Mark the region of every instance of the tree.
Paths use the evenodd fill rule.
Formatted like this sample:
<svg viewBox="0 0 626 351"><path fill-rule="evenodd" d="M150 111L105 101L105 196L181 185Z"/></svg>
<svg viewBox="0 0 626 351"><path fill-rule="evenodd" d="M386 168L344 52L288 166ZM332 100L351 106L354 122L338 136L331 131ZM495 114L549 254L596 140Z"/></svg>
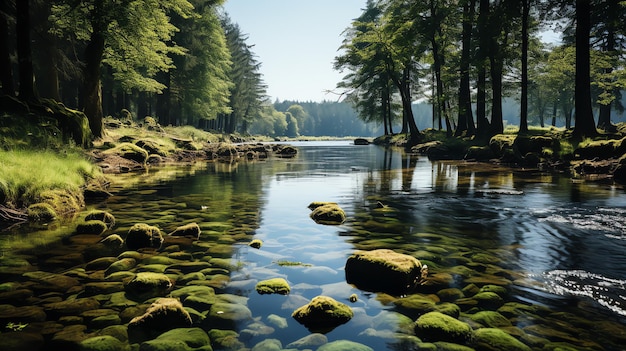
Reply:
<svg viewBox="0 0 626 351"><path fill-rule="evenodd" d="M9 32L9 27L11 16L10 17L11 10L14 5L11 1L0 1L0 83L2 86L2 93L6 95L15 96L15 91L10 54L11 50L10 51Z"/></svg>
<svg viewBox="0 0 626 351"><path fill-rule="evenodd" d="M51 18L59 34L72 36L86 43L84 54L83 85L83 109L89 120L89 124L95 138L101 137L103 133L102 116L103 118L101 85L102 63L111 67L115 79L120 82L126 91L132 90L161 93L165 86L154 79L157 72L173 68L170 54L184 54L182 48L171 43L170 39L177 29L169 21L169 13L173 12L181 16L190 16L193 6L186 0L68 0L64 0L53 6Z"/></svg>
<svg viewBox="0 0 626 351"><path fill-rule="evenodd" d="M19 90L18 97L23 101L31 101L36 100L36 96L34 86L34 77L32 55L31 49L30 20L30 0L16 0L16 16L17 48L19 72Z"/></svg>
<svg viewBox="0 0 626 351"><path fill-rule="evenodd" d="M519 133L524 134L528 132L528 47L529 37L528 30L529 24L530 0L522 0L522 30L521 61L521 101L520 122Z"/></svg>
<svg viewBox="0 0 626 351"><path fill-rule="evenodd" d="M472 106L470 84L471 45L472 33L472 26L474 19L475 8L476 4L476 0L463 0L463 7L462 34L462 51L460 65L459 103L458 114L458 121L457 128L455 132L455 136L459 136L466 132L471 135L475 132L475 128L472 111Z"/></svg>
<svg viewBox="0 0 626 351"><path fill-rule="evenodd" d="M592 11L591 0L576 0L576 52L575 85L575 125L573 134L578 137L595 136L597 133L592 112L591 97L590 54L590 49L589 40L591 28L590 12Z"/></svg>

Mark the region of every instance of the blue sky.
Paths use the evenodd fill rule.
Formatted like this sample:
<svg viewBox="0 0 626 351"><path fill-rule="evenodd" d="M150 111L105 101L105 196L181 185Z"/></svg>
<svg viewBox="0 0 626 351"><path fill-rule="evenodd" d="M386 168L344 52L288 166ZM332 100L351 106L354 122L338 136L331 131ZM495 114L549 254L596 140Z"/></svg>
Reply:
<svg viewBox="0 0 626 351"><path fill-rule="evenodd" d="M350 26L351 21L359 16L366 4L365 0L228 0L223 7L233 22L238 24L242 32L249 36L247 43L254 46L251 50L257 55L257 59L262 65L260 70L268 87L267 92L272 102L276 100L321 101L325 100L336 101L338 96L326 93L325 90L333 90L343 75L333 69L333 60L338 54L337 50L343 39L342 32Z"/></svg>

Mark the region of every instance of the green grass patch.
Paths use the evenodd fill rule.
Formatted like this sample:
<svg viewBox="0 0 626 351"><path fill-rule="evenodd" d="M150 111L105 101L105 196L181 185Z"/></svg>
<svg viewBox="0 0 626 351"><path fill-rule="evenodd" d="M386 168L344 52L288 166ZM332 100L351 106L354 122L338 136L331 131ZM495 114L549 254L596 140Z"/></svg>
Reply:
<svg viewBox="0 0 626 351"><path fill-rule="evenodd" d="M59 153L47 150L0 150L0 203L10 204L15 207L25 207L31 204L44 200L43 194L52 190L63 191L70 193L77 193L87 180L100 176L100 169L95 165L91 163L80 154L76 152Z"/></svg>

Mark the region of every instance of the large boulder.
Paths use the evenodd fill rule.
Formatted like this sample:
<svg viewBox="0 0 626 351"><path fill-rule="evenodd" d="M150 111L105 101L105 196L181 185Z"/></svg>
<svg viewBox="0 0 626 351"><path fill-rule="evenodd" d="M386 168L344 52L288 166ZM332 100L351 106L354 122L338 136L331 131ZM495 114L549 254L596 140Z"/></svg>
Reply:
<svg viewBox="0 0 626 351"><path fill-rule="evenodd" d="M163 237L159 228L155 226L153 226L143 223L137 223L130 228L125 241L126 245L129 250L137 250L143 248L160 248L163 241Z"/></svg>
<svg viewBox="0 0 626 351"><path fill-rule="evenodd" d="M181 226L177 227L174 231L169 234L171 236L178 236L191 237L195 239L199 239L201 233L201 229L197 223L193 222L186 225Z"/></svg>
<svg viewBox="0 0 626 351"><path fill-rule="evenodd" d="M298 308L292 313L292 317L309 329L312 333L325 333L331 331L336 327L349 321L353 316L353 312L350 307L327 296L316 296L307 304Z"/></svg>
<svg viewBox="0 0 626 351"><path fill-rule="evenodd" d="M422 269L427 266L422 266L420 261L414 257L392 251L388 249L380 249L369 251L357 251L348 258L345 268L346 279L349 284L353 284L360 289L375 292L383 292L395 295L403 295L409 290L416 286L422 277Z"/></svg>

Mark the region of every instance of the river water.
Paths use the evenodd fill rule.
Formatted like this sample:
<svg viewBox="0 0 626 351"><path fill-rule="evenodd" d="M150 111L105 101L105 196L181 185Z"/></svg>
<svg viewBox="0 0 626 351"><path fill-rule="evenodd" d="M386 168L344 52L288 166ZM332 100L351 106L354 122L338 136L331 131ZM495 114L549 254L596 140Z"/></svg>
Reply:
<svg viewBox="0 0 626 351"><path fill-rule="evenodd" d="M499 326L534 350L626 350L626 220L626 190L610 184L590 183L533 171L462 162L431 162L425 157L373 146L355 146L348 142L300 142L298 156L288 159L272 157L265 161L220 163L121 176L112 184L113 197L89 207L110 211L117 219L113 232L123 236L134 223L143 222L159 226L166 233L181 225L196 221L202 229L201 245L194 245L193 258L201 247L203 255L231 259L227 281L214 285L216 292L244 297L253 319L236 325L241 345L251 348L267 339L277 339L283 347L312 333L290 316L293 311L318 295L327 295L352 307L354 318L325 334L328 341L351 340L378 350L415 350L424 345L410 338L411 330L404 323L408 316L412 321L428 310L403 307L396 297L360 290L345 281L344 267L348 256L356 250L389 249L414 256L429 266L430 275L445 280L438 291L416 291L411 293L430 300L437 306L451 301L461 308L459 319L477 328L484 327L473 316L479 311L469 292L482 287L504 287L503 302L486 309L499 312L511 322ZM40 271L62 274L102 255L67 238L72 225L57 225L54 229L2 233L3 262L17 254ZM308 204L314 201L336 201L348 215L345 223L337 226L318 225L309 218ZM257 294L254 287L259 280L284 277L292 287L289 296ZM4 270L1 275L3 286L27 282ZM46 304L51 295L30 297L31 304ZM252 238L264 241L259 250L246 245ZM67 251L84 250L78 258L67 258ZM460 295L455 298L443 297L454 288ZM347 300L353 293L359 298L354 304ZM67 300L77 295L55 293ZM0 293L0 303L19 305L16 301L3 301ZM85 322L91 333L99 332ZM35 295L47 293L33 288Z"/></svg>

